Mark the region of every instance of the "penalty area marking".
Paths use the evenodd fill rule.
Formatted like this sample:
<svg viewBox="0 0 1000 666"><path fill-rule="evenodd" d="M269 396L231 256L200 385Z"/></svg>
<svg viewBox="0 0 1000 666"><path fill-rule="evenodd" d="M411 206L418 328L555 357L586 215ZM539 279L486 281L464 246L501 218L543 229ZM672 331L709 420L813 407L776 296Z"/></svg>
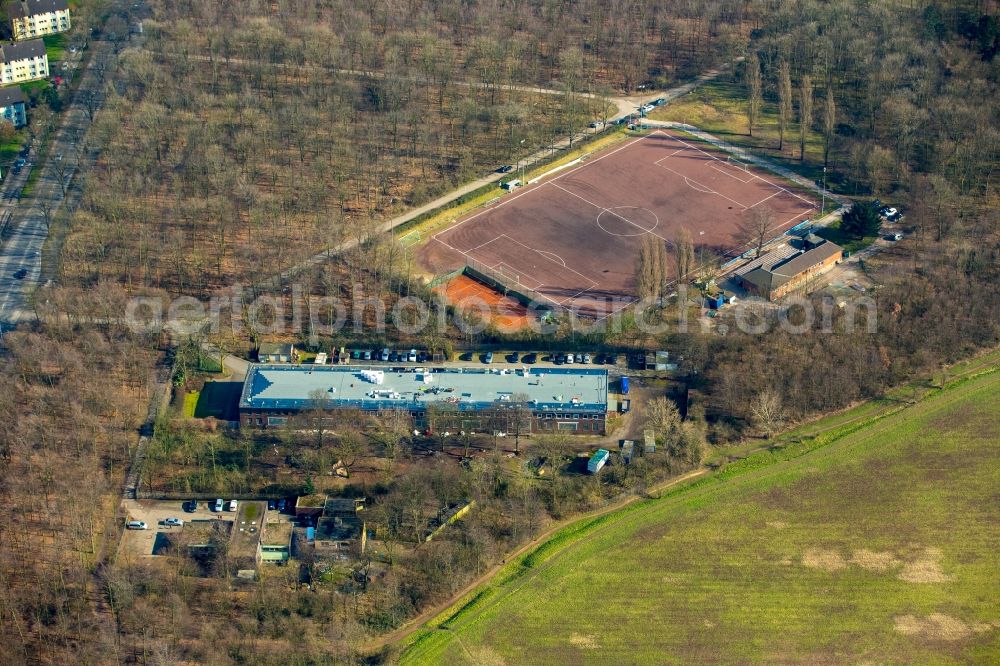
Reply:
<svg viewBox="0 0 1000 666"><path fill-rule="evenodd" d="M540 254L545 255L560 264L564 267L566 267L566 261L557 254L549 251L539 250L534 250Z"/></svg>

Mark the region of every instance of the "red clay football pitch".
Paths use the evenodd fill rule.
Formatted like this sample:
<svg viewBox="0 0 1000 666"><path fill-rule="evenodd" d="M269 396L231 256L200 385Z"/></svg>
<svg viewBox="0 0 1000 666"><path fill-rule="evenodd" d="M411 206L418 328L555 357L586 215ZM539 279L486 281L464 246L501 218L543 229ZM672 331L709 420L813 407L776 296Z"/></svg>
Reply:
<svg viewBox="0 0 1000 666"><path fill-rule="evenodd" d="M555 304L592 317L606 316L635 300L634 272L642 237L651 234L670 244L682 228L689 230L697 249L708 249L712 255L735 256L748 249L737 230L748 209L766 205L774 213L774 237L808 218L816 209L815 203L752 169L727 161L726 155L695 143L680 133L658 131L593 157L584 164L528 188L490 208L475 213L429 239L420 252L420 259L431 271L442 272L469 264L502 277L505 283L537 298L541 304Z"/></svg>

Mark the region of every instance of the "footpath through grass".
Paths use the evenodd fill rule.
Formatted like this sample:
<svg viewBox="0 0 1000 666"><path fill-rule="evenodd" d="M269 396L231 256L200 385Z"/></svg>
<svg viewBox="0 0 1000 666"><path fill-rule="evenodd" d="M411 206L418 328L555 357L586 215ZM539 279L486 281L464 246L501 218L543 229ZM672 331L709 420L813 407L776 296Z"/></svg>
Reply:
<svg viewBox="0 0 1000 666"><path fill-rule="evenodd" d="M800 427L783 447L753 454L712 475L600 517L578 521L508 565L491 581L411 635L401 663L988 663L1000 656L1000 602L994 594L1000 563L995 530L1000 518L995 489L1000 486L1000 370L995 352L952 369L949 375L903 387L884 399Z"/></svg>

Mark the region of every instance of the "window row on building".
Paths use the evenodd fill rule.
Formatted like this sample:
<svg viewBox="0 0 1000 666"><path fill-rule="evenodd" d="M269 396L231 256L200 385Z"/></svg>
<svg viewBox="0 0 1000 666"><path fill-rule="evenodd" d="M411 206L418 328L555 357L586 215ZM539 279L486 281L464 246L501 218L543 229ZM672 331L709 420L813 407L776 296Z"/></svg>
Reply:
<svg viewBox="0 0 1000 666"><path fill-rule="evenodd" d="M13 37L16 42L68 31L71 27L70 11L67 0L11 0L6 7L11 23Z"/></svg>

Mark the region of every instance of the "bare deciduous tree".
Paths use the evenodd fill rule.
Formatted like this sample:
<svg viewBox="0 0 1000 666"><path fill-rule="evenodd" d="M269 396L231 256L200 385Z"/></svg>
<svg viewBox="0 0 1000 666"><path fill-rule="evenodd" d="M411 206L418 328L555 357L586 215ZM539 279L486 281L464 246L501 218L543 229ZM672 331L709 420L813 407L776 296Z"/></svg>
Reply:
<svg viewBox="0 0 1000 666"><path fill-rule="evenodd" d="M783 60L779 66L778 73L779 113L779 144L778 148L779 152L783 150L785 133L791 120L793 103L792 98L792 90L790 68L788 62Z"/></svg>
<svg viewBox="0 0 1000 666"><path fill-rule="evenodd" d="M752 399L750 405L750 411L756 425L761 428L769 440L785 421L785 413L782 398L777 392L771 389L766 389L756 394Z"/></svg>
<svg viewBox="0 0 1000 666"><path fill-rule="evenodd" d="M692 237L688 229L682 228L678 232L674 242L674 252L677 280L680 283L687 279L695 268L695 264L694 247Z"/></svg>
<svg viewBox="0 0 1000 666"><path fill-rule="evenodd" d="M760 256L763 246L769 239L774 230L775 218L773 210L765 206L757 206L745 210L737 228L737 235L742 245L746 246L755 250L755 256Z"/></svg>
<svg viewBox="0 0 1000 666"><path fill-rule="evenodd" d="M810 128L812 123L813 107L813 84L810 76L803 75L800 85L799 114L800 146L800 161L804 159L805 146Z"/></svg>
<svg viewBox="0 0 1000 666"><path fill-rule="evenodd" d="M756 53L751 53L746 62L745 69L745 82L747 90L748 129L750 136L753 136L754 127L757 123L759 116L762 103L762 82L759 58Z"/></svg>

